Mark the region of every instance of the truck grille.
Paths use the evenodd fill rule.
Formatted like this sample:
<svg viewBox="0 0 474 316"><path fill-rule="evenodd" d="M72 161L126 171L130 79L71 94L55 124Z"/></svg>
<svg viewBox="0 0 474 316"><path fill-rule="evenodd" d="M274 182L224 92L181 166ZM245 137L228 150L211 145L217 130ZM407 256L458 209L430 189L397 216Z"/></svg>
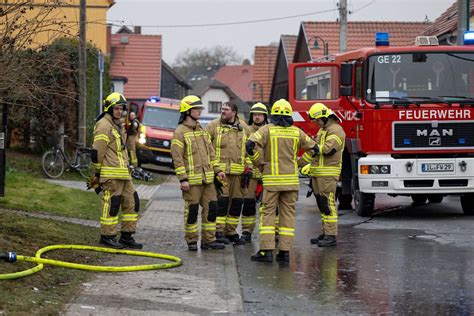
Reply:
<svg viewBox="0 0 474 316"><path fill-rule="evenodd" d="M439 121L432 124L431 122L410 123L402 122L393 122L393 148L398 150L421 149L439 150L448 148L453 149L461 149L474 148L474 121L443 122Z"/></svg>
<svg viewBox="0 0 474 316"><path fill-rule="evenodd" d="M170 148L171 140L165 140L153 138L149 138L149 146L159 148L164 148L168 149Z"/></svg>

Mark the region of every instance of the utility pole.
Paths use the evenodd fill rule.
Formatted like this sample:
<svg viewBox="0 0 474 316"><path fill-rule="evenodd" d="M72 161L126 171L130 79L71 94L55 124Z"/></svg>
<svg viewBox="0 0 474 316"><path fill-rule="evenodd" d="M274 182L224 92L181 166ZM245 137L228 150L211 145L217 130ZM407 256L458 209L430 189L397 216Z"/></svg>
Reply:
<svg viewBox="0 0 474 316"><path fill-rule="evenodd" d="M339 28L339 52L345 52L347 49L347 0L340 0L339 3L339 21L340 19Z"/></svg>
<svg viewBox="0 0 474 316"><path fill-rule="evenodd" d="M80 0L80 20L79 35L80 39L79 44L79 94L78 127L78 141L85 146L86 144L86 104L87 100L86 71L86 67L87 63L86 58L87 54L86 41L86 0Z"/></svg>
<svg viewBox="0 0 474 316"><path fill-rule="evenodd" d="M458 13L457 34L457 45L461 45L460 46L464 45L464 33L469 29L470 7L470 0L458 0Z"/></svg>

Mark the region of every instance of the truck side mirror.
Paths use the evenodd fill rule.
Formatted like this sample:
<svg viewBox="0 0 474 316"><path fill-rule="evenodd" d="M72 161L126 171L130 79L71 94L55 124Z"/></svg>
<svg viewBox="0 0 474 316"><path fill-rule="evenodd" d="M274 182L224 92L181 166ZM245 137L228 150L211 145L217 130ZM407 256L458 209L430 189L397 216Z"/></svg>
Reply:
<svg viewBox="0 0 474 316"><path fill-rule="evenodd" d="M353 68L353 64L341 64L340 73L341 80L340 93L341 96L351 96L352 94L352 82Z"/></svg>

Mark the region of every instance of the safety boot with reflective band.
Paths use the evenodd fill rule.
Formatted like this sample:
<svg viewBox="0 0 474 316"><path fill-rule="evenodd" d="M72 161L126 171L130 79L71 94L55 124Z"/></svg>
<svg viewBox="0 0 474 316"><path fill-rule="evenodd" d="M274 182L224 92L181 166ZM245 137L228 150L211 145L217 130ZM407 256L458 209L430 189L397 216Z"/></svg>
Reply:
<svg viewBox="0 0 474 316"><path fill-rule="evenodd" d="M256 254L251 256L251 260L253 261L268 262L273 262L273 252L270 250L259 250Z"/></svg>
<svg viewBox="0 0 474 316"><path fill-rule="evenodd" d="M285 251L281 250L277 253L276 257L276 261L282 262L286 262L286 263L290 261L290 258L289 251Z"/></svg>
<svg viewBox="0 0 474 316"><path fill-rule="evenodd" d="M318 241L317 245L320 247L325 247L336 246L337 242L336 240L336 236L330 235L326 235L322 240Z"/></svg>
<svg viewBox="0 0 474 316"><path fill-rule="evenodd" d="M320 234L318 237L310 239L310 242L313 244L318 244L318 242L322 240L322 238L323 240L325 236L324 234Z"/></svg>

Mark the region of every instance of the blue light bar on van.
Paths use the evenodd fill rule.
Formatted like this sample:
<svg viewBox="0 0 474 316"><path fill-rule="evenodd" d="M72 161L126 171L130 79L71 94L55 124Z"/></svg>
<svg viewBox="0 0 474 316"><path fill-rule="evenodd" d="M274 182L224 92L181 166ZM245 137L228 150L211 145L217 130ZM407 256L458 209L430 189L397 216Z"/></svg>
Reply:
<svg viewBox="0 0 474 316"><path fill-rule="evenodd" d="M375 42L376 46L389 46L389 33L387 32L376 32L375 37Z"/></svg>
<svg viewBox="0 0 474 316"><path fill-rule="evenodd" d="M464 34L464 45L474 45L474 31L466 31Z"/></svg>
<svg viewBox="0 0 474 316"><path fill-rule="evenodd" d="M148 101L152 103L155 103L160 102L160 97L156 96L153 96L149 98Z"/></svg>

